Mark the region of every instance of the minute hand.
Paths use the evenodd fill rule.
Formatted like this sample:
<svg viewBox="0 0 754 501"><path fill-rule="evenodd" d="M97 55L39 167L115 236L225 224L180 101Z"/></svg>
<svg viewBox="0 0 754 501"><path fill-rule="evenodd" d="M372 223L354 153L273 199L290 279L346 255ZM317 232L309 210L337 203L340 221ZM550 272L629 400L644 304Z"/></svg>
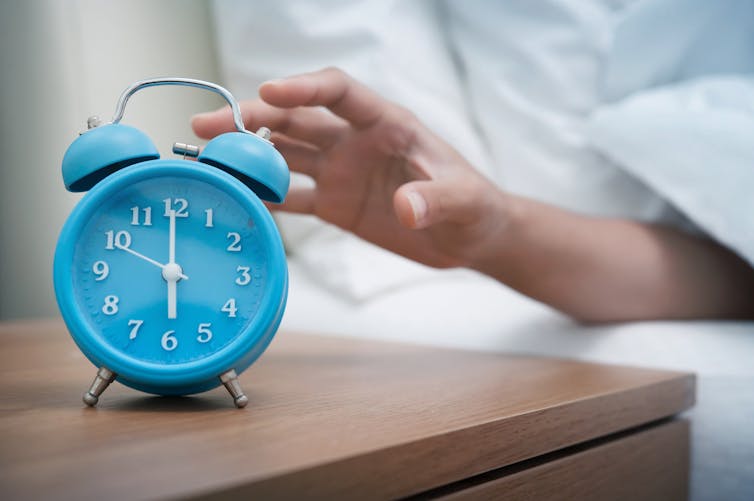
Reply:
<svg viewBox="0 0 754 501"><path fill-rule="evenodd" d="M164 269L166 265L160 263L140 253L122 245L115 243L114 246L119 249L127 252L160 268ZM190 278L184 274L180 274L181 279L187 280Z"/></svg>
<svg viewBox="0 0 754 501"><path fill-rule="evenodd" d="M168 310L167 315L168 319L177 319L177 283L178 277L169 273L167 269L163 271L163 277L167 283L167 302ZM175 242L176 210L169 210L169 260L168 265L173 272L176 268L175 257ZM180 270L180 266L176 269Z"/></svg>
<svg viewBox="0 0 754 501"><path fill-rule="evenodd" d="M177 215L175 210L171 210L169 213L169 260L169 264L175 263L175 243L176 219Z"/></svg>

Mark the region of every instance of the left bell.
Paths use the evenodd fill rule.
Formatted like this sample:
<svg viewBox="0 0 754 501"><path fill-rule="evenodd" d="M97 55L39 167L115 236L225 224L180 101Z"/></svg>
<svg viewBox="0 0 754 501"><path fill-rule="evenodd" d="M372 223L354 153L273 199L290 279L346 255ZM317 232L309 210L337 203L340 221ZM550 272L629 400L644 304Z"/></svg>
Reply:
<svg viewBox="0 0 754 501"><path fill-rule="evenodd" d="M62 170L65 187L70 191L75 192L87 191L107 176L127 166L140 162L160 158L159 152L147 135L136 128L118 123L112 123L93 128L81 134L68 148L63 159Z"/></svg>

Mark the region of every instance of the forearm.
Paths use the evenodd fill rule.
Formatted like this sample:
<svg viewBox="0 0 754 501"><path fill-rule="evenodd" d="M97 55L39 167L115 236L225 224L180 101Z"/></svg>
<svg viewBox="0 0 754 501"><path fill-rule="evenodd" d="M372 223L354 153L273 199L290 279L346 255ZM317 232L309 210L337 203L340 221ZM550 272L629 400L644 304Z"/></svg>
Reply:
<svg viewBox="0 0 754 501"><path fill-rule="evenodd" d="M582 321L597 322L668 318L754 318L754 271L741 259L713 242L669 228L625 220L587 217L523 198L504 196L506 218L478 249L469 265L527 295L544 302Z"/></svg>

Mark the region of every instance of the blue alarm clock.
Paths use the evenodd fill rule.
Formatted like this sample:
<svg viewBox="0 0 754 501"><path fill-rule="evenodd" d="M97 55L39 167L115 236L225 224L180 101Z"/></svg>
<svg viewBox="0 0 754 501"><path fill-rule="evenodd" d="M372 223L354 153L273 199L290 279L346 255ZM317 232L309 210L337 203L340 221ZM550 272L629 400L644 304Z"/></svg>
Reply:
<svg viewBox="0 0 754 501"><path fill-rule="evenodd" d="M286 196L291 175L285 161L269 140L269 130L263 127L256 134L245 130L238 103L226 89L209 82L180 78L162 78L136 82L122 93L111 123L102 125L90 117L88 127L69 147L61 164L65 186L70 191L89 191L74 209L61 231L54 259L54 285L59 308L72 337L85 356L99 369L83 400L92 407L113 380L139 390L160 395L184 395L206 391L224 383L239 409L248 403L237 376L260 356L272 339L281 321L287 300L288 278L284 249L278 229L262 200L280 204ZM197 146L176 143L172 150L184 158L162 159L150 139L138 129L121 123L127 101L139 89L163 85L182 85L214 91L226 99L232 110L236 131L216 136L200 152Z"/></svg>

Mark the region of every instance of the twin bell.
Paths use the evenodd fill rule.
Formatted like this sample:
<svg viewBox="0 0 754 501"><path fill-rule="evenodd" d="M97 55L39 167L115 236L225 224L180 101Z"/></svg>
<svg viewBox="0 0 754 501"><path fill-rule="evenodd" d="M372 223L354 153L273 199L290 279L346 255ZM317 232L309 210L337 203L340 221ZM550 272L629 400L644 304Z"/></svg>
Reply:
<svg viewBox="0 0 754 501"><path fill-rule="evenodd" d="M91 119L88 124L90 128L79 136L68 148L63 159L62 170L65 187L70 191L77 192L86 191L111 174L131 165L161 158L158 150L146 134L134 127L120 123L128 98L141 88L160 85L183 85L211 90L223 96L232 108L236 131L222 134L214 138L199 152L198 148L190 147L179 150L184 154L197 157L198 161L218 168L237 178L254 192L260 199L274 203L282 203L288 191L290 180L290 173L285 160L269 140L269 130L263 128L256 134L245 130L237 102L227 90L215 84L198 80L178 78L159 78L135 83L124 92L120 99L112 122L102 125Z"/></svg>

